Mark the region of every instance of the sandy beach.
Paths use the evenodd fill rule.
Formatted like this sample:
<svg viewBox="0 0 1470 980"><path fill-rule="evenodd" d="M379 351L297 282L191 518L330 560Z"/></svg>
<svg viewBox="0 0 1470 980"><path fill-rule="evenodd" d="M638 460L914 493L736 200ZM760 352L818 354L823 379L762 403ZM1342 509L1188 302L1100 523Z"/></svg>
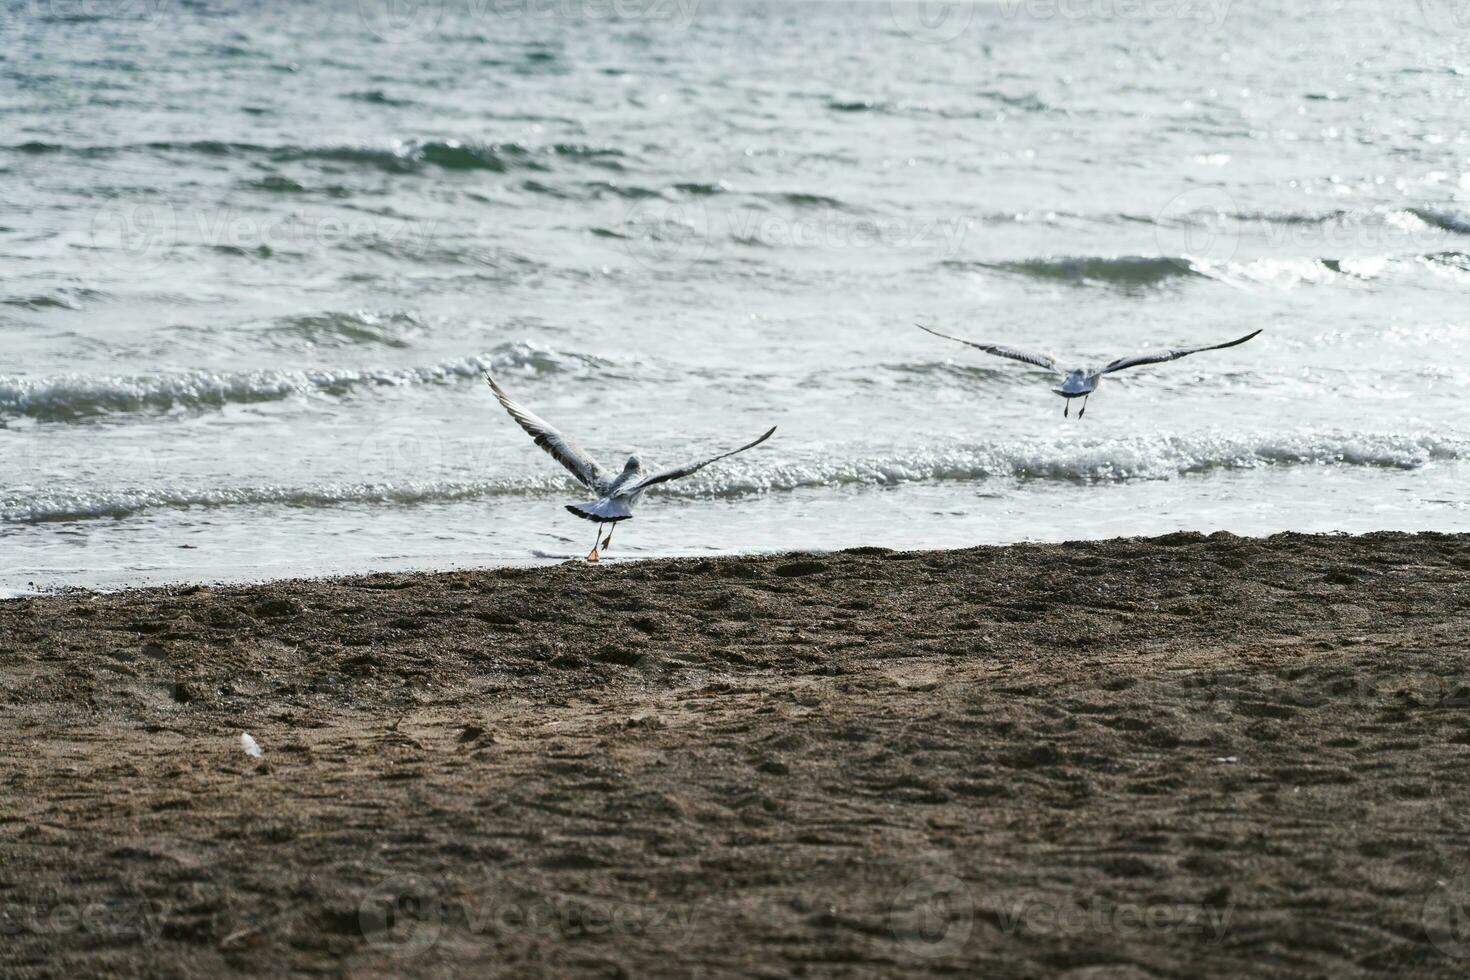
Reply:
<svg viewBox="0 0 1470 980"><path fill-rule="evenodd" d="M0 602L0 825L0 973L19 977L115 975L193 976L287 971L335 976L897 975L1069 976L1462 975L1470 943L1454 926L1470 868L1470 535L1240 536L1179 534L1160 538L910 553L865 549L831 554L639 562L62 595ZM241 749L242 731L262 748L258 759Z"/></svg>

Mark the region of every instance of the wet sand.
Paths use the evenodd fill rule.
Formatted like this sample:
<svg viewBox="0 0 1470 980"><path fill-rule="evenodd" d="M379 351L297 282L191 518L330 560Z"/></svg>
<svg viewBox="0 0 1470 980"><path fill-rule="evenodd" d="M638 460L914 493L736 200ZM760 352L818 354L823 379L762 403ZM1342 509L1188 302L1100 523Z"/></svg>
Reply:
<svg viewBox="0 0 1470 980"><path fill-rule="evenodd" d="M53 596L0 602L0 975L212 975L293 971L334 976L944 975L1117 977L1401 974L1459 976L1470 966L1470 935L1453 915L1469 894L1470 794L1470 535L1238 536L1180 534L1161 538L913 553L879 551L461 572ZM240 747L243 730L264 750L257 760Z"/></svg>

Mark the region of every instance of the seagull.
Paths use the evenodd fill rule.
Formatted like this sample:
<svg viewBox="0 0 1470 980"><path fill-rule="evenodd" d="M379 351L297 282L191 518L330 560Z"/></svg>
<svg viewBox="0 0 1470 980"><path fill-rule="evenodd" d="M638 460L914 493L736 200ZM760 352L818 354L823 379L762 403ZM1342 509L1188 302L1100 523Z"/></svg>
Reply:
<svg viewBox="0 0 1470 980"><path fill-rule="evenodd" d="M593 501L566 505L566 509L581 518L597 523L597 535L587 561L598 562L602 551L609 550L613 530L598 544L604 524L615 524L633 517L633 509L640 501L645 491L656 485L691 475L711 464L750 449L768 440L776 430L775 425L753 441L734 450L702 460L646 476L637 454L629 456L621 473L611 476L569 438L554 427L510 398L488 372L485 379L501 405L538 445L569 471L578 482L596 495Z"/></svg>
<svg viewBox="0 0 1470 980"><path fill-rule="evenodd" d="M1047 354L1026 351L999 345L976 343L933 330L920 324L914 324L921 329L936 336L962 343L993 355L1021 361L1064 375L1059 385L1052 386L1052 391L1067 400L1064 410L1064 417L1069 416L1070 400L1079 397L1084 398L1079 413L1079 420L1084 416L1088 397L1096 390L1104 375L1140 365L1166 362L1204 351L1233 347L1245 343L1261 333L1260 329L1237 339L1224 343L1212 345L1166 349L1119 358L1100 368L1080 368L1068 371L1058 367L1056 360Z"/></svg>

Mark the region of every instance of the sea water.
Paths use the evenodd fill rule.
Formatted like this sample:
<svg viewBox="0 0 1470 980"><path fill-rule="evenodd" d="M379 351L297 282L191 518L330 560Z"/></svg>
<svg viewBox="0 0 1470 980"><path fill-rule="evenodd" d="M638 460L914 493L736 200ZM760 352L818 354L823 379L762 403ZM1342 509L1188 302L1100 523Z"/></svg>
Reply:
<svg viewBox="0 0 1470 980"><path fill-rule="evenodd" d="M1030 0L946 4L713 0L339 0L318 4L103 0L5 0L0 26L0 588L97 586L544 561L586 553L594 530L562 508L587 496L501 411L481 377L492 369L510 392L615 470L635 450L651 469L710 455L780 426L768 444L651 492L609 558L877 546L907 548L1196 531L1470 530L1470 411L1470 22L1455 3ZM1108 376L1082 419L1066 417L1045 373L919 332L914 322L980 341L1047 350L1071 367L1155 347L1219 342L1264 329L1247 345Z"/></svg>

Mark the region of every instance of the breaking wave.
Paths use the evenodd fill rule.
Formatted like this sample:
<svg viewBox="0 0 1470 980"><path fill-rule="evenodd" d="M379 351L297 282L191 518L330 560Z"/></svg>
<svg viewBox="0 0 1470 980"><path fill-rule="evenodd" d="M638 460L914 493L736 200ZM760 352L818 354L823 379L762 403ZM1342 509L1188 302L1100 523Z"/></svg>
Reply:
<svg viewBox="0 0 1470 980"><path fill-rule="evenodd" d="M945 267L978 267L1031 278L1078 283L1095 282L1125 286L1152 286L1173 279L1205 275L1194 261L1186 257L1146 256L1095 257L1091 256L1063 256L1059 257L996 262L945 262Z"/></svg>
<svg viewBox="0 0 1470 980"><path fill-rule="evenodd" d="M1329 283L1343 279L1369 280L1422 267L1455 273L1470 271L1470 253L1453 250L1422 254L1390 256L1275 258L1241 261L1222 261L1186 256L1066 256L991 262L948 260L939 266L950 271L986 270L1019 277L1082 285L1099 285L1127 289L1159 287L1176 281L1196 279L1238 284L1247 283L1288 285Z"/></svg>
<svg viewBox="0 0 1470 980"><path fill-rule="evenodd" d="M547 170L549 160L564 159L581 162L611 170L623 170L621 149L563 142L536 147L515 142L482 143L454 140L400 141L387 146L312 146L292 145L270 146L252 143L210 140L178 142L159 141L140 144L80 146L32 141L8 147L9 151L30 155L62 154L88 159L105 159L132 152L213 157L239 157L281 162L307 162L366 167L392 173L417 173L432 168L454 171L486 171L502 173L517 169Z"/></svg>
<svg viewBox="0 0 1470 980"><path fill-rule="evenodd" d="M606 361L591 355L555 351L521 342L501 344L487 353L427 366L390 369L320 369L239 371L227 372L200 370L141 376L64 375L35 379L0 376L0 416L23 416L41 421L64 422L125 413L156 413L283 400L295 396L342 397L359 389L459 383L466 379L477 379L487 370L528 372L543 375L607 365Z"/></svg>
<svg viewBox="0 0 1470 980"><path fill-rule="evenodd" d="M1470 439L1428 434L1413 435L1333 432L1312 434L1218 434L1107 440L1081 444L1061 439L942 447L897 454L824 455L797 462L735 461L658 489L658 495L679 498L735 497L809 489L1000 479L1095 483L1162 480L1215 471L1314 465L1414 469L1438 461L1470 459ZM548 465L532 474L504 479L386 483L334 483L297 487L273 485L223 488L157 488L104 491L13 491L0 497L0 518L7 522L34 523L127 517L147 511L265 506L317 508L359 505L410 506L502 497L541 497L581 492Z"/></svg>

